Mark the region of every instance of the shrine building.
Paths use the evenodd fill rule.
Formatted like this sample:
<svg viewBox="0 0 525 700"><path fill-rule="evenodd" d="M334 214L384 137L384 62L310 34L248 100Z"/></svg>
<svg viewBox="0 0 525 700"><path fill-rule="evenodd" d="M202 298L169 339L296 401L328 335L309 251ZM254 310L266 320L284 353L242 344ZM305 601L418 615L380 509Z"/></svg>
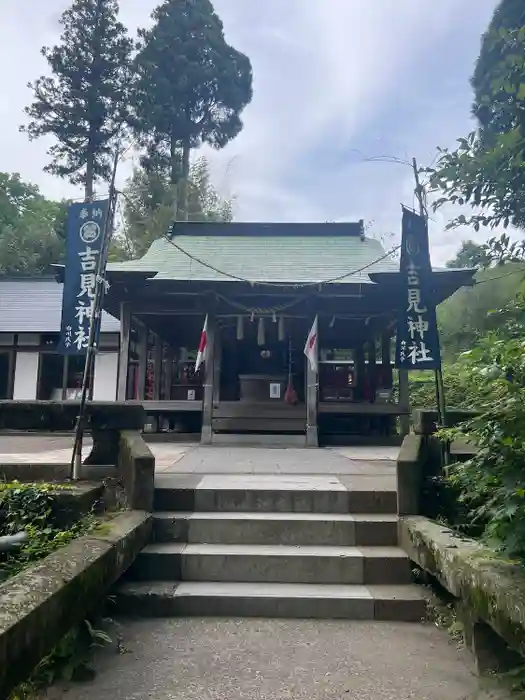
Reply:
<svg viewBox="0 0 525 700"><path fill-rule="evenodd" d="M396 256L387 255L380 242L366 236L362 221L353 223L176 223L166 237L155 241L141 259L108 265L109 288L104 309L121 320L117 399L142 402L147 411L149 429L198 435L202 443L251 442L313 446L345 442L359 436L379 435L395 439L408 431L409 405L407 372L393 370L393 338L398 315L406 301ZM431 287L436 304L441 302L462 286L472 284L473 270L433 269ZM303 349L316 316L318 321L315 367L308 362ZM196 355L206 318L207 322L206 363L195 373Z"/></svg>

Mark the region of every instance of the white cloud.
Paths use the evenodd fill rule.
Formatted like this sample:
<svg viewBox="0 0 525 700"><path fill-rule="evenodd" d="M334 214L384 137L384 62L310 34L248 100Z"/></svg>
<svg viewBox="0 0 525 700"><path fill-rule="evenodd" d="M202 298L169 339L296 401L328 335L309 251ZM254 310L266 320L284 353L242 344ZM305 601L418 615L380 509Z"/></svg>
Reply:
<svg viewBox="0 0 525 700"><path fill-rule="evenodd" d="M227 38L251 58L254 71L254 100L244 113L245 129L223 152L210 152L216 183L237 197L237 218L249 220L315 220L356 219L374 220L373 229L379 232L399 229L399 202L412 203L411 171L398 165L360 163L355 148L369 155L388 154L405 158L414 155L424 164L433 158L436 144L447 145L469 128L470 92L468 78L479 47L479 37L488 22L497 0L478 0L474 3L452 0L263 0L215 0L215 7L224 21ZM47 69L39 53L41 44L54 42L58 35L57 19L69 0L26 1L3 0L0 7L0 20L6 40L0 46L0 61L5 67L16 66L17 71L4 70L4 97L0 106L0 145L3 170L20 171L25 178L39 183L50 196L65 196L79 191L41 172L46 162L46 143L28 143L25 135L18 133L23 108L31 96L25 85ZM132 31L146 22L156 0L122 0L122 18ZM444 234L434 225L433 242L438 263L457 242L457 234ZM121 179L129 172L123 168Z"/></svg>

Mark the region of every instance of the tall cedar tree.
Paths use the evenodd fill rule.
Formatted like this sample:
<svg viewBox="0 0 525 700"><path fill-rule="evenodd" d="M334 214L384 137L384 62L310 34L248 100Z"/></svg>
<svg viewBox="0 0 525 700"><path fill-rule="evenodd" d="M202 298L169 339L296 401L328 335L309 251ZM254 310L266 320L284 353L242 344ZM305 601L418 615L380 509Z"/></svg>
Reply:
<svg viewBox="0 0 525 700"><path fill-rule="evenodd" d="M151 29L139 31L139 51L136 62L138 88L135 94L136 130L149 150L162 150L169 155L171 184L180 184L176 215L182 220L188 217L188 179L190 168L190 151L205 142L216 148L222 148L242 130L240 114L252 97L252 73L250 59L226 43L222 23L209 0L167 0L152 13L154 24Z"/></svg>
<svg viewBox="0 0 525 700"><path fill-rule="evenodd" d="M473 112L478 121L478 128L465 138L458 139L459 147L454 150L442 149L436 168L429 169L431 189L443 195L434 203L435 208L447 203L472 206L479 212L471 216L459 215L447 226L472 225L476 231L482 226L493 228L499 226L525 228L525 170L522 165L525 149L525 9L523 0L501 0L483 37L480 53L471 83L475 94ZM486 250L488 262L521 259L525 258L525 240L517 245L506 233L499 238L490 238Z"/></svg>
<svg viewBox="0 0 525 700"><path fill-rule="evenodd" d="M475 97L473 107L473 112L483 130L495 134L504 134L520 124L523 135L525 135L525 117L523 113L523 94L516 93L511 87L515 84L521 85L525 81L524 60L513 60L512 54L519 48L509 38L508 34L525 27L525 5L523 0L502 0L495 10L489 26L482 39L481 49L471 81ZM504 82L500 80L500 67L504 60L509 58Z"/></svg>
<svg viewBox="0 0 525 700"><path fill-rule="evenodd" d="M125 224L120 235L120 248L130 257L141 257L148 249L153 241L165 235L173 221L173 187L164 167L148 163L148 167L136 168L124 191L125 202L124 217ZM188 201L188 221L232 221L233 199L223 199L211 181L208 160L203 156L191 165L189 174Z"/></svg>
<svg viewBox="0 0 525 700"><path fill-rule="evenodd" d="M41 77L29 87L34 91L34 102L25 110L30 122L21 128L32 139L52 134L57 142L48 150L51 160L45 171L68 179L71 183L84 185L86 201L92 199L95 181L108 178L110 171L111 153L128 120L129 98L131 83L131 55L133 44L124 27L118 20L119 0L74 0L72 6L64 12L60 21L63 29L61 43L53 48L44 47L41 52L48 62L52 73L51 77Z"/></svg>

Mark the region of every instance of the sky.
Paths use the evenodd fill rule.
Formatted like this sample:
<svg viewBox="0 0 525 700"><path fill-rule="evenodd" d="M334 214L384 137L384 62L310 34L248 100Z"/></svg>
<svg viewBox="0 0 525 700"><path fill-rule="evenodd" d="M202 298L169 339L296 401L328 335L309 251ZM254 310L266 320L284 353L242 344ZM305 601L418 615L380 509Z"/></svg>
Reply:
<svg viewBox="0 0 525 700"><path fill-rule="evenodd" d="M235 218L240 221L365 221L369 235L382 239L388 249L399 239L401 204L414 205L412 174L408 165L367 161L383 155L409 161L415 156L422 167L433 163L437 146L453 147L456 139L474 128L470 115L472 92L469 83L481 40L498 0L214 0L215 9L223 20L227 41L250 57L254 75L254 98L243 114L244 130L223 151L202 150L210 159L214 183L224 196L235 198ZM32 100L28 83L48 71L40 46L56 44L60 33L58 19L70 0L0 0L0 23L3 39L0 45L3 97L0 103L0 171L19 172L22 178L39 185L46 196L58 198L80 196L81 192L66 182L43 173L50 141L31 142L18 130L25 118L22 110ZM432 215L430 228L433 264L441 264L453 257L463 238L481 239L483 235L464 229L445 231L445 225L455 212L444 210ZM145 26L158 0L121 0L121 18L133 35L139 26ZM134 158L131 153L118 174L121 183L129 176Z"/></svg>

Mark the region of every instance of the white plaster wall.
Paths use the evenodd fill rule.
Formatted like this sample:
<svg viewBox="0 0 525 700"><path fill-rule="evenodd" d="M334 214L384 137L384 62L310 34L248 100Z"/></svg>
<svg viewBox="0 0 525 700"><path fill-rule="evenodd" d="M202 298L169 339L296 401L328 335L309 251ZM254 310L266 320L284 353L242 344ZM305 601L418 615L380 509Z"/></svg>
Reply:
<svg viewBox="0 0 525 700"><path fill-rule="evenodd" d="M17 352L15 362L15 371L13 397L16 400L34 400L37 396L37 389L39 362L39 352Z"/></svg>
<svg viewBox="0 0 525 700"><path fill-rule="evenodd" d="M94 400L103 401L115 401L117 393L117 383L119 354L116 352L99 352L95 358L94 385Z"/></svg>

